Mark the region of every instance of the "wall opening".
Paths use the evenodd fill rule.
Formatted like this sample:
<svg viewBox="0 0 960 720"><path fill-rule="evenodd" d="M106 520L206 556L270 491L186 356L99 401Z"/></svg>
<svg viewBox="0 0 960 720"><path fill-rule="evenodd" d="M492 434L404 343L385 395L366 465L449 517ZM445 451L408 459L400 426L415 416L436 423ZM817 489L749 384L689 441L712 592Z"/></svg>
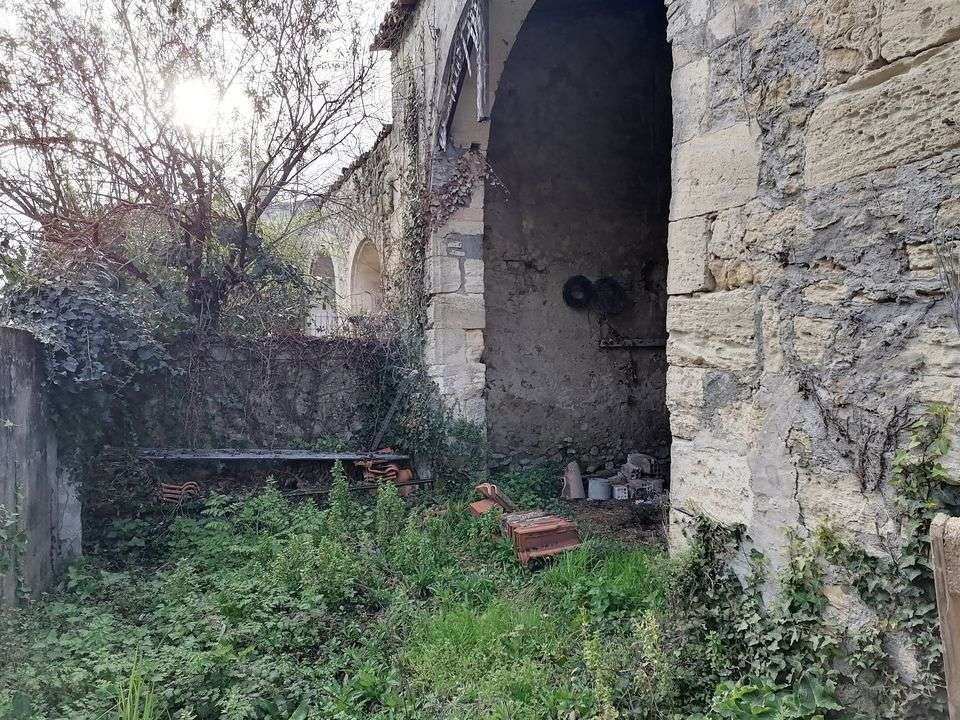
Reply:
<svg viewBox="0 0 960 720"><path fill-rule="evenodd" d="M333 332L337 325L336 280L334 265L330 254L325 251L320 251L314 256L310 266L310 276L312 281L313 293L307 321L307 334L314 335L324 335Z"/></svg>
<svg viewBox="0 0 960 720"><path fill-rule="evenodd" d="M488 159L494 174L486 189L484 254L486 319L484 360L487 374L487 428L494 464L566 457L572 446L590 471L623 461L626 452L639 450L669 460L670 433L665 398L666 276L672 122L670 92L671 62L663 3L652 0L539 0L527 17L504 68L492 113ZM587 277L596 293L580 310L570 307L562 297L565 283L574 276Z"/></svg>
<svg viewBox="0 0 960 720"><path fill-rule="evenodd" d="M383 284L380 254L378 249L372 241L364 240L356 251L351 271L350 299L353 312L372 314L378 312L382 306L383 294Z"/></svg>

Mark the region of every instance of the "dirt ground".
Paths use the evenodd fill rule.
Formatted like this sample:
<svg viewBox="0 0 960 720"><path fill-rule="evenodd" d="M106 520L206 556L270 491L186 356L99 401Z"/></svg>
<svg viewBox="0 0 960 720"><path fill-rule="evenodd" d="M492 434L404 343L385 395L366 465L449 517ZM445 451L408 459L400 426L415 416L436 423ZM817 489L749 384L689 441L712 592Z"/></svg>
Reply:
<svg viewBox="0 0 960 720"><path fill-rule="evenodd" d="M666 515L662 512L651 514L649 510L644 510L631 501L620 501L616 500L600 501L579 500L577 501L563 501L563 505L575 520L583 533L628 544L663 545L666 541Z"/></svg>

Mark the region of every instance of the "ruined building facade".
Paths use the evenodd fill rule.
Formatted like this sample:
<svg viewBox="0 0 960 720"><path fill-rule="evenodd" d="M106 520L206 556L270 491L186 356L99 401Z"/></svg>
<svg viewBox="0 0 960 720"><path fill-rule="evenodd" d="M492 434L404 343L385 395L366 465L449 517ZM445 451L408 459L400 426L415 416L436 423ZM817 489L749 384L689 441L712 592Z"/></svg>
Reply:
<svg viewBox="0 0 960 720"><path fill-rule="evenodd" d="M485 425L494 463L570 456L598 468L634 449L658 455L670 469L673 525L700 511L724 522L743 523L757 547L782 549L788 528L810 528L828 517L853 536L872 544L888 524L884 501L888 461L907 420L932 401L954 402L960 382L960 336L936 252L951 253L960 231L960 2L943 0L667 0L543 0L395 0L377 39L377 48L391 54L395 118L368 158L340 187L365 198L367 231L354 224L339 273L352 279L375 262L388 292L405 254L399 251L425 201L433 210L422 261L428 304L424 360L443 394L462 415ZM574 275L588 278L597 294L580 309L565 302L563 287ZM347 279L341 297L367 293Z"/></svg>

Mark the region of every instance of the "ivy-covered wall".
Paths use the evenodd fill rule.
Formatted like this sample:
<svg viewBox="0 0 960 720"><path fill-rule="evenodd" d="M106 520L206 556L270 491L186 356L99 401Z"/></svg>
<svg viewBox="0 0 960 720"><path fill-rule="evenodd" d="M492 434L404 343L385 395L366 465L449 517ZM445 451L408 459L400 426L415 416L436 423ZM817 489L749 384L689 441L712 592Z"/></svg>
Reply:
<svg viewBox="0 0 960 720"><path fill-rule="evenodd" d="M50 420L48 404L43 384L42 356L38 344L30 334L23 331L0 327L0 604L12 603L23 597L46 589L63 561L79 552L80 530L80 507L67 475L58 465L57 442Z"/></svg>
<svg viewBox="0 0 960 720"><path fill-rule="evenodd" d="M251 340L224 337L182 342L171 348L171 368L151 382L145 382L127 405L129 415L121 425L126 428L127 442L142 446L173 447L287 448L345 444L363 450L374 436L383 404L390 402L380 384L381 348L373 341L337 338L287 338Z"/></svg>

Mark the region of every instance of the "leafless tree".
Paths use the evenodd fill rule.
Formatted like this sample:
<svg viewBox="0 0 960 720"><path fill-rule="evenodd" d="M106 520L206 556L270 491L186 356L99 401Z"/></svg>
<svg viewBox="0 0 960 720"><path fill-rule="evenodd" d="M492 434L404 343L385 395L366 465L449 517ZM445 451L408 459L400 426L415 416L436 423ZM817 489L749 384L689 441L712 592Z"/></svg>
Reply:
<svg viewBox="0 0 960 720"><path fill-rule="evenodd" d="M355 19L344 14L341 0L113 0L105 7L88 0L66 4L60 0L25 0L14 7L12 28L0 34L0 212L18 221L44 247L84 253L163 295L175 277L186 307L202 326L216 326L227 299L262 278L265 258L278 237L267 231L269 208L317 196L333 158L343 153L369 118L364 102L372 69ZM161 239L160 268L130 241L131 226L148 217ZM205 96L189 89L206 86L219 104L205 115L211 126L183 120L191 102Z"/></svg>

